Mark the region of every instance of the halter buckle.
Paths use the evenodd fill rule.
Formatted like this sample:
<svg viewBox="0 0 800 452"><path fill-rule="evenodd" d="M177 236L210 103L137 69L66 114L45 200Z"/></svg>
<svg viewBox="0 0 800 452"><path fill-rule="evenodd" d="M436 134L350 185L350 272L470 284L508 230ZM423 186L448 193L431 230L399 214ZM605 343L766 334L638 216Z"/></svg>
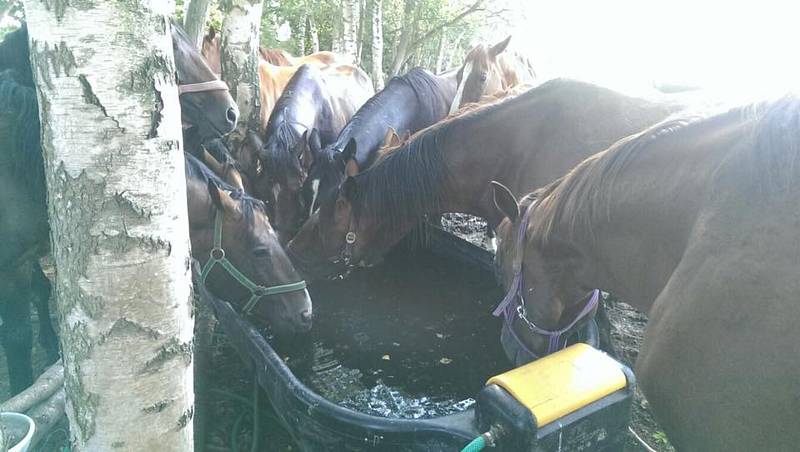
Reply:
<svg viewBox="0 0 800 452"><path fill-rule="evenodd" d="M212 248L210 252L210 258L216 261L220 261L224 259L225 257L225 253L224 249L220 248Z"/></svg>
<svg viewBox="0 0 800 452"><path fill-rule="evenodd" d="M349 245L350 245L354 244L356 240L356 236L355 232L351 231L350 231L346 234L345 238L345 242Z"/></svg>

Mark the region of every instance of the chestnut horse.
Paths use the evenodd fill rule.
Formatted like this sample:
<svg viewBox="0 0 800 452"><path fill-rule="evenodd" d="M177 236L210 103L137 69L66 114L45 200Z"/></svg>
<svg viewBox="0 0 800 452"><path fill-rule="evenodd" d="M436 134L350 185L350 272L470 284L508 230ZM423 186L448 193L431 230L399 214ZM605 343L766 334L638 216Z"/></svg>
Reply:
<svg viewBox="0 0 800 452"><path fill-rule="evenodd" d="M492 226L500 222L493 205L489 181L498 180L518 190L523 186L529 190L553 181L583 159L603 149L618 139L662 120L670 111L670 107L622 95L604 88L570 80L553 80L511 99L491 104L441 122L419 133L364 172L347 179L339 190L321 200L321 206L289 244L288 251L296 267L308 278L330 275L358 263L374 263L426 216L450 212L461 212L486 217Z"/></svg>
<svg viewBox="0 0 800 452"><path fill-rule="evenodd" d="M591 312L591 291L597 287L617 294L650 317L636 367L637 378L660 424L677 450L708 451L796 450L800 440L796 419L800 409L800 370L796 340L800 315L800 239L800 166L800 97L787 97L777 101L741 108L707 118L666 122L620 142L577 166L568 175L523 200L522 211L511 193L497 185L495 195L505 220L497 230L502 244L497 258L509 295L506 300L507 323L520 343L507 334L503 345L511 357L522 347L542 354L556 333Z"/></svg>
<svg viewBox="0 0 800 452"><path fill-rule="evenodd" d="M480 44L472 49L466 56L463 64L457 73L458 90L451 106L450 112L455 113L459 108L468 103L477 102L485 95L491 95L497 92L505 90L518 84L533 84L536 75L529 60L518 53L506 50L512 36L508 36L506 39L490 47Z"/></svg>
<svg viewBox="0 0 800 452"><path fill-rule="evenodd" d="M258 198L268 200L275 208L273 221L282 237L287 241L291 237L283 226L295 224L287 216L286 207L299 195L302 182L298 176L303 171L300 159L313 129L320 145L326 145L334 140L356 111L374 94L371 81L361 69L354 72L341 66L321 71L310 65L303 65L297 70L277 103L268 123L264 146L258 150L262 171L253 182L252 191Z"/></svg>
<svg viewBox="0 0 800 452"><path fill-rule="evenodd" d="M436 123L445 117L455 92L455 76L437 76L421 68L415 68L404 75L392 78L383 90L367 101L352 117L333 142L321 149L324 141L313 135L304 150L298 154L299 171L292 172L289 176L295 179L285 184L284 190L290 190L283 198L277 200L275 210L282 213L276 218L276 227L286 232L289 237L293 236L302 224L315 209L316 200L320 198L320 194L336 190L344 179L347 165L347 174L353 175L372 164L390 129L395 133L408 135Z"/></svg>

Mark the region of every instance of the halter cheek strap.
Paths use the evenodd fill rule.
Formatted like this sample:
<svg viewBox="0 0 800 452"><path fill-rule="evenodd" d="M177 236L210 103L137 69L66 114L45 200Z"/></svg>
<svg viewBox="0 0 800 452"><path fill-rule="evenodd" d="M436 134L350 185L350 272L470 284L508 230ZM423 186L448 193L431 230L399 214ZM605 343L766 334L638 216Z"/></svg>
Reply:
<svg viewBox="0 0 800 452"><path fill-rule="evenodd" d="M522 273L525 237L533 208L536 202L534 201L526 210L520 223L516 238L514 259L512 265L514 275L509 290L493 312L494 317L503 316L505 325L511 336L523 350L537 360L540 356L528 348L524 341L520 339L513 327L513 323L516 317L526 325L530 331L548 338L548 348L545 354L550 354L561 349L566 346L566 333L570 332L574 326L591 312L599 304L600 291L596 289L592 291L592 295L580 313L566 326L557 330L548 330L538 326L528 318L524 298L524 287ZM514 306L512 302L519 299L518 305Z"/></svg>
<svg viewBox="0 0 800 452"><path fill-rule="evenodd" d="M222 210L218 210L215 216L213 246L209 254L209 258L203 268L201 275L201 283L207 286L206 281L212 269L217 265L222 266L228 273L232 277L249 291L251 296L242 309L243 314L249 315L257 304L262 298L267 296L301 291L306 289L306 282L303 280L293 283L266 287L256 284L239 270L226 258L224 249L222 247L222 234L223 214Z"/></svg>

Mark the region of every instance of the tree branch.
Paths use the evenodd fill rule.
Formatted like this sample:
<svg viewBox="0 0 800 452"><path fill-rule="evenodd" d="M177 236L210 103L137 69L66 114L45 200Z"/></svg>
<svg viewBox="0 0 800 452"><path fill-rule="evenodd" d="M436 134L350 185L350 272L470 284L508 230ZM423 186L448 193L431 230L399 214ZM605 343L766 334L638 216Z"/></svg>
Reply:
<svg viewBox="0 0 800 452"><path fill-rule="evenodd" d="M0 404L0 412L15 412L24 413L34 406L39 404L48 399L49 397L63 386L64 376L64 369L60 359L49 368L28 388L14 397Z"/></svg>
<svg viewBox="0 0 800 452"><path fill-rule="evenodd" d="M1 9L0 10L0 20L4 19L11 11L18 2L18 0L9 0L7 4Z"/></svg>
<svg viewBox="0 0 800 452"><path fill-rule="evenodd" d="M466 17L476 12L483 11L480 7L485 0L476 0L474 3L455 16L451 19L440 24L428 31L419 38L409 45L403 64L414 54L420 45L443 30L454 25L462 20Z"/></svg>

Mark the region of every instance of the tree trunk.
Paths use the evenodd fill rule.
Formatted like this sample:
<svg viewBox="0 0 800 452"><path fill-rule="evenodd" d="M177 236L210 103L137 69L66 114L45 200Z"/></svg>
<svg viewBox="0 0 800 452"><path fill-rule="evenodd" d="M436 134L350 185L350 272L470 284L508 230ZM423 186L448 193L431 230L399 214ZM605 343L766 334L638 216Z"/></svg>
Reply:
<svg viewBox="0 0 800 452"><path fill-rule="evenodd" d="M360 0L344 0L343 4L342 33L342 52L350 58L353 63L358 63L358 51L357 47L358 35L358 28L360 13Z"/></svg>
<svg viewBox="0 0 800 452"><path fill-rule="evenodd" d="M383 89L384 85L383 62L383 42L382 19L382 0L371 0L372 10L372 44L371 48L372 56L372 77L374 85L376 91Z"/></svg>
<svg viewBox="0 0 800 452"><path fill-rule="evenodd" d="M167 450L192 451L193 401L191 281L189 239L180 115L168 18L174 10L173 1L53 2L49 0L25 0L25 8L31 43L31 59L38 89L53 255L57 269L56 286L72 451Z"/></svg>
<svg viewBox="0 0 800 452"><path fill-rule="evenodd" d="M222 28L222 68L223 78L230 88L230 93L236 101L240 112L240 118L236 128L229 138L233 149L238 149L240 144L244 140L247 130L258 130L260 105L258 68L259 62L259 33L262 11L262 0L226 0L220 3L220 10L224 17Z"/></svg>
<svg viewBox="0 0 800 452"><path fill-rule="evenodd" d="M302 16L296 34L298 52L298 56L302 56L306 55L306 45L307 23L308 23L307 18L309 12L305 11Z"/></svg>
<svg viewBox="0 0 800 452"><path fill-rule="evenodd" d="M463 62L455 59L463 57L459 53L461 42L465 34L465 31L461 31L456 39L454 40L452 48L448 55L447 60L447 65L445 69L446 70L450 69L462 63Z"/></svg>
<svg viewBox="0 0 800 452"><path fill-rule="evenodd" d="M394 76L398 75L406 59L407 50L415 31L416 22L414 19L414 12L415 0L405 0L405 3L401 36L399 44L393 59L390 76Z"/></svg>
<svg viewBox="0 0 800 452"><path fill-rule="evenodd" d="M188 5L184 19L184 30L198 49L200 49L202 45L202 40L205 34L205 25L209 7L210 0L192 0Z"/></svg>
<svg viewBox="0 0 800 452"><path fill-rule="evenodd" d="M315 53L320 51L319 36L315 21L312 12L307 17L307 28L309 36L310 44L311 48L309 53Z"/></svg>
<svg viewBox="0 0 800 452"><path fill-rule="evenodd" d="M358 29L356 43L357 43L356 56L356 64L363 66L363 44L366 35L365 31L367 27L365 22L367 14L367 6L365 0L358 0L359 6L359 12Z"/></svg>
<svg viewBox="0 0 800 452"><path fill-rule="evenodd" d="M446 46L445 47L446 38L446 34L442 33L439 40L438 45L436 57L435 68L435 73L442 73L444 63Z"/></svg>

